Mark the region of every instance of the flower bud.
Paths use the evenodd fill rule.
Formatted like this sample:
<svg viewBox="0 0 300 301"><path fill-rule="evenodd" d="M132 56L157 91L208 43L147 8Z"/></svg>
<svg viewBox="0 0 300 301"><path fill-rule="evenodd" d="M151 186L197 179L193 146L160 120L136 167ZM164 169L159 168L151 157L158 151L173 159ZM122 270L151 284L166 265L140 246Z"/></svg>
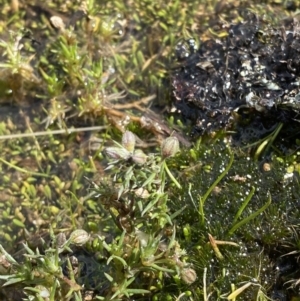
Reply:
<svg viewBox="0 0 300 301"><path fill-rule="evenodd" d="M147 155L141 150L137 149L132 156L132 158L133 162L140 165L144 164L147 160Z"/></svg>
<svg viewBox="0 0 300 301"><path fill-rule="evenodd" d="M161 150L162 156L163 158L167 158L175 155L179 150L179 142L177 138L173 136L166 138L163 142L161 146Z"/></svg>
<svg viewBox="0 0 300 301"><path fill-rule="evenodd" d="M77 229L71 233L70 238L71 243L76 244L74 245L80 246L84 245L88 241L90 237L88 233L84 230L80 229Z"/></svg>
<svg viewBox="0 0 300 301"><path fill-rule="evenodd" d="M135 144L136 140L135 135L130 131L125 131L125 132L122 137L122 146L128 151L132 153L133 152L135 148Z"/></svg>
<svg viewBox="0 0 300 301"><path fill-rule="evenodd" d="M195 270L191 268L183 268L181 271L181 279L187 284L191 284L196 280L197 276Z"/></svg>
<svg viewBox="0 0 300 301"><path fill-rule="evenodd" d="M129 159L131 155L129 151L127 149L119 147L108 147L104 150L105 152L109 158L118 160L121 159L127 160Z"/></svg>

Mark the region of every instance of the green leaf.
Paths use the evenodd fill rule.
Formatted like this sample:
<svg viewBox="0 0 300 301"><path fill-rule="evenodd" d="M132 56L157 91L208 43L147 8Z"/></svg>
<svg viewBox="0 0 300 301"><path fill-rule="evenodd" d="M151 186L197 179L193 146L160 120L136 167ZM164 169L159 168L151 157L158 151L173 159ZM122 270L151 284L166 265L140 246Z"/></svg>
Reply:
<svg viewBox="0 0 300 301"><path fill-rule="evenodd" d="M271 196L269 193L269 198L266 204L255 212L249 216L245 218L236 224L229 230L228 234L231 236L238 228L247 223L256 217L265 210L270 205L272 200L271 201Z"/></svg>
<svg viewBox="0 0 300 301"><path fill-rule="evenodd" d="M146 294L150 293L150 291L143 289L127 289L126 292L131 295L132 294Z"/></svg>
<svg viewBox="0 0 300 301"><path fill-rule="evenodd" d="M148 203L148 204L141 214L142 218L148 211L150 211L151 208L160 200L163 195L162 194L158 194L155 199L154 199Z"/></svg>
<svg viewBox="0 0 300 301"><path fill-rule="evenodd" d="M8 281L3 284L3 286L7 286L15 283L21 282L25 279L24 278L16 277L17 278L12 278L8 280Z"/></svg>
<svg viewBox="0 0 300 301"><path fill-rule="evenodd" d="M108 264L112 261L110 260L116 259L118 260L123 264L124 268L127 268L128 265L127 265L126 261L122 258L118 256L113 255L109 257L107 261L107 265L110 265Z"/></svg>
<svg viewBox="0 0 300 301"><path fill-rule="evenodd" d="M8 253L6 251L0 243L0 254L1 252L4 256L5 254L6 259L12 264L18 264L16 260Z"/></svg>
<svg viewBox="0 0 300 301"><path fill-rule="evenodd" d="M25 228L25 227L24 223L19 220L15 218L14 218L12 222L13 222L13 224L21 228Z"/></svg>
<svg viewBox="0 0 300 301"><path fill-rule="evenodd" d="M104 272L104 276L111 282L113 282L114 278L113 280L113 277L112 277L108 274Z"/></svg>
<svg viewBox="0 0 300 301"><path fill-rule="evenodd" d="M248 204L254 194L255 190L255 187L252 187L252 188L249 195L246 198L239 209L234 219L233 224L235 224Z"/></svg>

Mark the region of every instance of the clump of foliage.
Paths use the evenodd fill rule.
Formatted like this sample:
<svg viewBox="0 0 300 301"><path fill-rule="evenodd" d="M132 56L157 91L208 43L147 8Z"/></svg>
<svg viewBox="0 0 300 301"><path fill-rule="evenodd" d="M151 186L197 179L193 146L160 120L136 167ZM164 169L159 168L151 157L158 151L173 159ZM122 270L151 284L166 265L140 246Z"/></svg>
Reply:
<svg viewBox="0 0 300 301"><path fill-rule="evenodd" d="M171 173L165 161L179 150L178 138L172 137L167 138L162 145L161 154L153 154L147 155L141 150L135 148L135 135L127 130L123 135L121 145L115 142L116 146L104 148L109 158L115 159L107 165L111 175L101 179L99 184L94 184L92 195L100 215L104 213L111 216L111 222L106 221L106 235L102 235L96 232L90 237L85 230L74 230L67 241L62 233L55 235L51 232L52 245L48 245L44 240L41 247L34 250L24 243L24 259L18 262L1 247L2 260L1 265L5 273L0 278L6 280L5 286L20 283L26 286L24 290L28 300L42 300L46 298L50 300L81 300L82 296L88 294L99 300L122 300L136 295L149 296L154 295L162 290L173 290L167 287L174 281L190 284L196 280L196 273L183 258L186 254L176 239L176 230L174 226L174 219L182 210L172 213L168 208L169 196L166 190L167 175L180 190L180 185Z"/></svg>

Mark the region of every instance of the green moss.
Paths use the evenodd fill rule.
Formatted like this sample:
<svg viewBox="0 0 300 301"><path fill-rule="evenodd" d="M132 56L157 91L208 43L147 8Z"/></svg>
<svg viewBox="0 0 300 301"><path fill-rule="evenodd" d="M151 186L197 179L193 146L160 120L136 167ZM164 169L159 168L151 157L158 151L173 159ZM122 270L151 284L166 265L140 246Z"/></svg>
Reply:
<svg viewBox="0 0 300 301"><path fill-rule="evenodd" d="M204 268L208 269L209 288L216 298L229 289L231 283L235 283L236 287L239 282L256 279L256 284L251 286L242 296L243 300L251 300L259 291L259 284L266 295L270 296L274 293L274 283L276 279L274 268L278 262L279 254L285 255L291 248L296 252L297 247L292 243L295 233L293 229L299 218L299 211L294 209L298 201L297 192L299 186L297 174L288 174L284 163L278 163L276 156L270 161L271 171L265 171L249 157L236 152L233 165L205 201L202 212L198 210L200 201L228 164L229 160L228 151L223 142L218 140L213 144L201 144L192 156L200 159L198 166L188 157L192 155L187 153L181 155L178 161L182 164L191 161L191 172L185 167L184 175L183 194L179 197L174 198L174 209L184 205L185 209L177 220L177 229L183 240L182 246L188 250L189 258L194 264L197 269L198 278L202 279ZM219 251L226 260L221 260L209 242L209 233L220 242ZM294 260L291 255L285 264ZM262 209L264 210L257 216L253 216ZM234 242L240 246L230 246ZM253 193L252 197L247 198L251 193L251 188ZM268 206L268 197L272 204ZM243 201L245 206L242 211Z"/></svg>

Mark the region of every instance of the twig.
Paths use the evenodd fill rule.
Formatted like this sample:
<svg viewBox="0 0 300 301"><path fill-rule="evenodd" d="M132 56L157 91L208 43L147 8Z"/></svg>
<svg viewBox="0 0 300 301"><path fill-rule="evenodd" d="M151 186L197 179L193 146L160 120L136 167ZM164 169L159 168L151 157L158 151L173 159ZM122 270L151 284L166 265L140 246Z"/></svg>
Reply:
<svg viewBox="0 0 300 301"><path fill-rule="evenodd" d="M114 109L130 109L135 108L140 110L141 111L145 111L145 108L143 108L139 105L143 104L147 104L151 101L156 98L156 94L145 97L137 101L129 103L121 104L116 104L111 107Z"/></svg>
<svg viewBox="0 0 300 301"><path fill-rule="evenodd" d="M51 135L64 134L70 134L76 132L94 131L99 130L103 130L107 128L107 126L96 126L92 127L74 128L49 131L36 132L26 133L14 134L2 135L0 136L0 140L13 139L23 138L41 136Z"/></svg>

